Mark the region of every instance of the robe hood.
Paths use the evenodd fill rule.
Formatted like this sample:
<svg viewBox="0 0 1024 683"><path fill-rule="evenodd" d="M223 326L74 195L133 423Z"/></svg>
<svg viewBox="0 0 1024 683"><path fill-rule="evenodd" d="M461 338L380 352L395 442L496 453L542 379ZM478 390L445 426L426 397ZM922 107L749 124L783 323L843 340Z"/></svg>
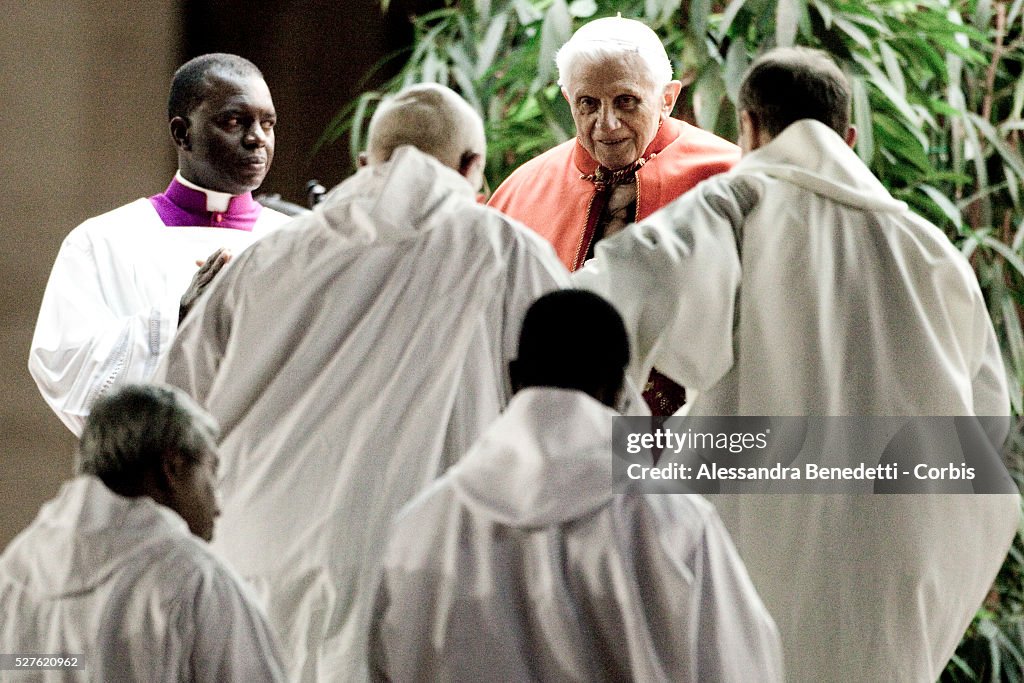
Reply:
<svg viewBox="0 0 1024 683"><path fill-rule="evenodd" d="M768 144L745 156L732 172L736 175L759 173L790 183L808 191L858 209L880 212L900 212L908 210L905 202L894 199L864 163L837 133L820 121L805 119L792 124Z"/></svg>
<svg viewBox="0 0 1024 683"><path fill-rule="evenodd" d="M297 220L294 224L303 224L307 221L317 222L321 227L351 237L353 244L367 244L383 240L400 239L410 236L410 226L432 227L428 217L437 212L443 203L475 197L474 189L464 177L415 147L405 145L396 149L389 161L364 167L354 175L330 191L312 213Z"/></svg>
<svg viewBox="0 0 1024 683"><path fill-rule="evenodd" d="M172 538L190 533L185 522L177 513L147 497L126 498L112 492L96 477L84 475L65 483L57 497L44 505L31 526L11 543L4 554L0 569L14 582L24 586L34 594L49 598L59 598L90 591L104 582L116 571L140 553L149 553ZM136 538L138 543L129 548L123 547L126 536Z"/></svg>
<svg viewBox="0 0 1024 683"><path fill-rule="evenodd" d="M452 485L457 497L469 507L507 526L525 528L564 523L584 516L608 503L612 496L612 419L617 413L583 392L553 388L530 388L521 391L512 398L506 411L483 435L464 458L450 470Z"/></svg>

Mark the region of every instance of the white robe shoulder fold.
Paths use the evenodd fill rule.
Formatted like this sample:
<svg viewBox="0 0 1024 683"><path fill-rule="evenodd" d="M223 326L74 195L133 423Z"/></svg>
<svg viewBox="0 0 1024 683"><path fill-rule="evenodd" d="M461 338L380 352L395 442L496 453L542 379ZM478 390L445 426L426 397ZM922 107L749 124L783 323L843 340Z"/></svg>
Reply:
<svg viewBox="0 0 1024 683"><path fill-rule="evenodd" d="M573 277L574 283L606 296L623 314L639 357L632 371L641 375L652 365L698 394L689 410L693 415L942 416L1006 416L1010 408L1002 357L980 287L970 265L941 231L894 199L838 135L817 121L795 122L769 144L745 156L730 172L708 180L649 218L598 244L595 258ZM990 587L1019 524L1019 495L710 495L782 635L788 675L792 681L936 681Z"/></svg>
<svg viewBox="0 0 1024 683"><path fill-rule="evenodd" d="M374 678L398 681L582 681L613 680L698 682L783 681L781 646L776 630L712 506L698 496L612 494L612 411L579 391L536 387L517 393L506 412L455 467L402 511L387 545L371 638Z"/></svg>
<svg viewBox="0 0 1024 683"><path fill-rule="evenodd" d="M384 164L366 167L331 191L313 212L249 248L211 288L180 329L166 363L165 380L186 390L215 416L222 427L222 514L215 546L270 599L269 615L286 645L293 679L356 680L366 675L365 641L376 573L387 529L401 506L450 466L505 406L511 395L506 365L515 356L519 329L527 308L541 293L567 285L568 276L549 245L515 222L475 202L473 189L461 176L412 147L402 147Z"/></svg>
<svg viewBox="0 0 1024 683"><path fill-rule="evenodd" d="M149 200L144 198L83 222L67 235L55 260L42 301L29 356L29 369L47 403L76 436L80 434L91 403L115 386L149 380L169 348L178 325L179 303L197 269L196 260L204 260L219 247L228 247L237 256L245 247L290 219L283 214L264 207L252 231L209 227L165 227Z"/></svg>
<svg viewBox="0 0 1024 683"><path fill-rule="evenodd" d="M256 682L285 680L274 637L264 615L240 579L190 533L182 517L147 497L125 498L112 492L96 477L80 476L65 484L57 498L46 504L31 525L12 541L0 557L0 653L74 654L84 658L85 668L17 673L3 672L13 680L122 681L220 681Z"/></svg>

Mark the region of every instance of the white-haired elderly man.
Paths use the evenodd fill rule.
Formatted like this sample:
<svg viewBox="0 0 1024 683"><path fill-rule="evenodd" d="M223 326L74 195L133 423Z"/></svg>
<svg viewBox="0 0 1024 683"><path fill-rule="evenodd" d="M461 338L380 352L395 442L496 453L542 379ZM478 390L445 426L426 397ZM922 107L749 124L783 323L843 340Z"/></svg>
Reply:
<svg viewBox="0 0 1024 683"><path fill-rule="evenodd" d="M383 102L371 121L365 167L330 192L312 213L244 252L218 280L183 325L165 365L167 380L186 389L213 412L223 427L222 531L215 545L244 575L272 593L268 611L285 642L292 680L358 680L366 676L366 639L376 577L391 519L404 504L456 460L508 403L512 392L505 368L515 354L518 329L528 307L537 296L567 284L568 276L547 242L476 200L485 146L482 121L472 108L449 88L418 84Z"/></svg>
<svg viewBox="0 0 1024 683"><path fill-rule="evenodd" d="M730 169L741 157L738 146L670 116L681 89L680 81L673 80L672 65L659 38L649 27L636 20L614 17L595 20L580 28L556 54L560 88L570 106L577 136L519 167L494 193L488 204L525 223L552 243L562 262L574 272L593 256L594 244L631 223L646 218L706 178ZM644 392L653 414L671 415L685 400L681 389L656 372Z"/></svg>
<svg viewBox="0 0 1024 683"><path fill-rule="evenodd" d="M272 630L239 577L208 549L217 511L215 486L217 465L216 423L185 394L169 386L125 385L96 401L84 427L76 458L78 476L66 483L56 498L45 505L33 523L9 544L0 559L0 649L3 669L26 669L9 680L31 680L264 682L285 680Z"/></svg>

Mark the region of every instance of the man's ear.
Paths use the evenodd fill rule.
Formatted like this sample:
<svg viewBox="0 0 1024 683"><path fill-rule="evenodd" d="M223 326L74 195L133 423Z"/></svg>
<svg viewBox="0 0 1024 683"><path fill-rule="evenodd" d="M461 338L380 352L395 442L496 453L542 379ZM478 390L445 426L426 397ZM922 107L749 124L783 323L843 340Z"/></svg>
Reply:
<svg viewBox="0 0 1024 683"><path fill-rule="evenodd" d="M366 150L358 153L357 159L358 167L362 168L368 166L368 156Z"/></svg>
<svg viewBox="0 0 1024 683"><path fill-rule="evenodd" d="M191 143L189 137L189 124L188 120L180 116L176 116L170 120L169 125L171 136L176 146L184 150L191 150Z"/></svg>
<svg viewBox="0 0 1024 683"><path fill-rule="evenodd" d="M166 451L161 460L161 473L163 481L161 482L168 493L174 496L179 488L186 480L193 465L193 463L176 451Z"/></svg>
<svg viewBox="0 0 1024 683"><path fill-rule="evenodd" d="M849 147L853 148L856 142L857 138L857 129L855 125L850 125L844 138Z"/></svg>
<svg viewBox="0 0 1024 683"><path fill-rule="evenodd" d="M482 178L482 172L484 161L483 156L476 152L467 151L463 153L460 159L459 173L464 177L473 182L475 174L479 174L478 178Z"/></svg>
<svg viewBox="0 0 1024 683"><path fill-rule="evenodd" d="M666 84L663 93L663 110L666 116L670 115L681 92L682 84L679 80L674 80Z"/></svg>
<svg viewBox="0 0 1024 683"><path fill-rule="evenodd" d="M743 154L749 153L760 147L760 128L758 119L747 110L741 110L739 113L739 144Z"/></svg>
<svg viewBox="0 0 1024 683"><path fill-rule="evenodd" d="M571 101L570 100L569 95L565 87L560 87L560 91L564 99L571 105Z"/></svg>

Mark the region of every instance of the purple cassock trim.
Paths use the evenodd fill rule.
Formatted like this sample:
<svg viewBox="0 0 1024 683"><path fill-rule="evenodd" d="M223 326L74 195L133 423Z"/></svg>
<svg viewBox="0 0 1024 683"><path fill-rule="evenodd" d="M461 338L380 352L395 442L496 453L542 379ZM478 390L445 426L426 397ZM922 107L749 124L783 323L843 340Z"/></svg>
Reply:
<svg viewBox="0 0 1024 683"><path fill-rule="evenodd" d="M164 193L152 196L149 200L165 225L170 226L191 226L228 228L251 231L257 220L262 209L261 205L252 198L251 192L232 197L226 212L212 212L206 210L207 197L203 192L187 187L173 179Z"/></svg>

